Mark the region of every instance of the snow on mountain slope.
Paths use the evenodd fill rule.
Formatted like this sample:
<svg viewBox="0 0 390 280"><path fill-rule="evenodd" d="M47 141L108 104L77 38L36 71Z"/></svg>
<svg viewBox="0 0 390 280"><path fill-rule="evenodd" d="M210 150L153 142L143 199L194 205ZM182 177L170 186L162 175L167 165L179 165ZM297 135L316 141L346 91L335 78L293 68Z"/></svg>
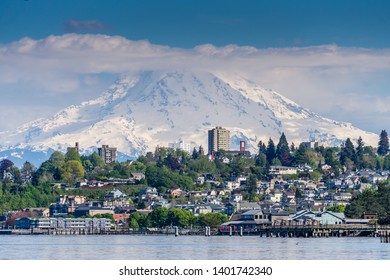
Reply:
<svg viewBox="0 0 390 280"><path fill-rule="evenodd" d="M348 137L356 140L360 135L367 145L375 146L378 136L358 129L347 123L338 122L319 116L277 93L271 90L266 90L250 81L236 75L229 75L222 73L213 74L205 71L190 72L191 71L155 71L143 72L133 76L128 76L120 80L98 98L68 107L51 118L37 120L19 127L16 131L0 133L1 151L27 148L31 150L42 151L49 149L65 151L67 147L72 146L78 141L85 152L105 144L116 147L119 151L131 157L135 157L148 151L153 151L157 145L165 146L180 139L191 142L193 146L202 145L207 150L207 130L217 126L222 126L231 130L232 148L237 148L239 140L246 140L250 149L254 151L259 140L267 141L271 137L276 142L283 131L289 142L299 143L303 141L317 140L326 145L338 145Z"/></svg>

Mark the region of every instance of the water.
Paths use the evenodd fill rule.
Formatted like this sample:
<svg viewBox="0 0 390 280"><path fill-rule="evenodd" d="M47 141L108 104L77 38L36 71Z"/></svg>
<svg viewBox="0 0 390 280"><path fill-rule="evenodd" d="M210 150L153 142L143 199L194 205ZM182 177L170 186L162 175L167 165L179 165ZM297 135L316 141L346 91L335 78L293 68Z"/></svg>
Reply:
<svg viewBox="0 0 390 280"><path fill-rule="evenodd" d="M383 260L390 259L390 244L380 243L380 239L371 237L313 238L271 238L228 236L214 236L210 237L198 236L182 236L176 237L172 235L150 236L120 235L84 235L80 236L32 235L21 236L15 235L1 235L0 240L0 259L5 260L362 260Z"/></svg>

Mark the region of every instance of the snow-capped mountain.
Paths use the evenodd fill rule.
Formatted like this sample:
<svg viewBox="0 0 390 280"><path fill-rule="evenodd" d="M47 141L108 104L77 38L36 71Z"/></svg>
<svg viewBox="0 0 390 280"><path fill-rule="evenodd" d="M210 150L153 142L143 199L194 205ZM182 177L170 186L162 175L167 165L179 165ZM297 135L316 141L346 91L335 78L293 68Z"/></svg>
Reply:
<svg viewBox="0 0 390 280"><path fill-rule="evenodd" d="M153 151L156 146L165 146L181 139L195 146L202 145L207 151L207 131L216 126L223 126L231 131L231 145L233 149L238 148L239 140L245 140L249 149L254 152L260 139L267 142L270 137L276 142L283 131L289 142L299 143L303 141L316 140L326 145L340 145L346 138L357 139L360 135L367 145L375 146L378 139L378 135L357 129L348 123L339 122L322 117L271 90L267 90L242 77L224 73L212 73L204 71L184 71L150 71L127 76L119 80L98 98L68 107L50 118L37 120L26 124L11 132L0 132L0 156L16 159L30 160L26 154L40 153L55 150L65 151L68 147L79 141L82 151L90 151L104 144L115 147L125 156L136 157L148 151Z"/></svg>

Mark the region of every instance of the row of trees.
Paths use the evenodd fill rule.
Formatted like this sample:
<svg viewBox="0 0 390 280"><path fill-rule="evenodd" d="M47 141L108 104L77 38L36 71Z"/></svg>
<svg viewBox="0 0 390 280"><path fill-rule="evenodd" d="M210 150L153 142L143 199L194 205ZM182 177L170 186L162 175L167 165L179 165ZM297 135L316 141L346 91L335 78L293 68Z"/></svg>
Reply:
<svg viewBox="0 0 390 280"><path fill-rule="evenodd" d="M318 163L324 163L337 169L343 167L349 170L366 168L375 169L381 169L390 170L389 141L387 132L382 130L376 151L373 147L365 146L361 137L358 139L355 147L350 138L347 138L345 142L340 148L332 147L325 148L321 146L314 149L308 148L303 142L296 148L294 144L289 145L283 132L277 145L275 145L273 140L270 138L267 145L261 141L258 143L259 151L256 160L256 165L264 167L268 165L273 165L296 166L305 164L309 164L313 167Z"/></svg>
<svg viewBox="0 0 390 280"><path fill-rule="evenodd" d="M206 227L204 226L216 227L225 222L228 221L227 215L219 213L212 212L196 216L190 211L178 208L174 208L168 209L164 207L158 207L150 213L146 215L141 215L138 213L133 213L130 220L129 224L130 228L137 230L140 228L152 227L161 228L172 226L177 226L181 228L188 228L193 226Z"/></svg>

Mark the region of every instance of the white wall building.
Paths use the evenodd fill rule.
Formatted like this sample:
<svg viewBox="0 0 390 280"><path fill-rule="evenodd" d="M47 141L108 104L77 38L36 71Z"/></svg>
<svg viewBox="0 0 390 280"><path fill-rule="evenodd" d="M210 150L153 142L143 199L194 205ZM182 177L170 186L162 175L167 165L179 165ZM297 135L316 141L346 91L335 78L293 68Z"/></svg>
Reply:
<svg viewBox="0 0 390 280"><path fill-rule="evenodd" d="M186 143L185 142L184 140L180 140L180 141L173 143L169 143L169 148L176 149L174 150L179 149L180 149L190 154L192 153L190 144Z"/></svg>

